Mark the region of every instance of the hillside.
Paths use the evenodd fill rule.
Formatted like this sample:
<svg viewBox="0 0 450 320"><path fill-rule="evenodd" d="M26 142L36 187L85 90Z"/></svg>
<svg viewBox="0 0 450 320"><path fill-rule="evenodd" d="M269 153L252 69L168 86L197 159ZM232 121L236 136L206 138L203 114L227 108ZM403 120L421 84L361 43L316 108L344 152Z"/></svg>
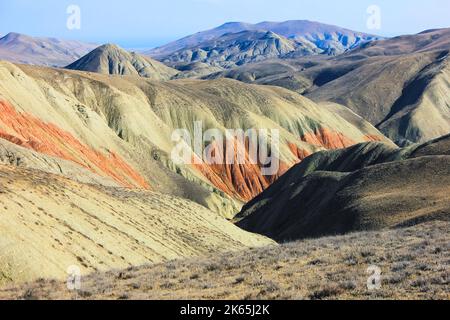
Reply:
<svg viewBox="0 0 450 320"><path fill-rule="evenodd" d="M62 67L73 62L97 47L97 45L76 41L64 40L53 38L45 38L31 37L26 35L15 33L10 33L0 38L0 60L5 60L18 63L37 65Z"/></svg>
<svg viewBox="0 0 450 320"><path fill-rule="evenodd" d="M312 52L331 54L339 54L364 43L381 38L379 37L349 30L335 26L304 20L292 20L283 22L262 22L257 24L253 24L241 22L232 22L226 23L216 28L191 35L161 47L153 49L144 53L159 59L164 59L178 51L200 46L227 34L236 34L245 31L269 31L285 38L307 44L308 47L314 48ZM312 53L307 51L305 53Z"/></svg>
<svg viewBox="0 0 450 320"><path fill-rule="evenodd" d="M373 124L392 140L401 145L406 145L416 142L422 143L446 134L450 132L450 112L447 92L449 88L449 71L450 29L438 29L424 32L416 35L403 36L385 40L374 41L336 57L329 58L319 57L273 60L248 65L207 76L209 79L225 77L252 83L281 86L305 95L317 102L330 101L346 106Z"/></svg>
<svg viewBox="0 0 450 320"><path fill-rule="evenodd" d="M66 67L68 69L93 72L114 75L119 75L140 76L156 80L168 80L177 74L177 70L172 69L161 63L152 59L145 57L135 53L130 53L116 45L108 44L99 47Z"/></svg>
<svg viewBox="0 0 450 320"><path fill-rule="evenodd" d="M211 81L181 80L166 82L157 82L141 77L115 77L96 73L51 69L0 63L0 105L5 116L0 119L0 137L22 147L50 156L68 160L102 177L106 177L125 187L149 189L190 199L230 218L237 212L242 204L260 193L289 168L314 152L325 149L335 149L366 141L389 141L380 132L363 120L355 121L346 115L340 116L291 91L282 88L250 85L236 81L224 79ZM194 122L203 120L203 130L218 128L222 133L227 129L244 128L263 128L279 130L280 136L278 171L272 176L262 176L261 165L251 163L247 155L243 163L215 164L200 163L189 165L176 165L170 157L175 144L171 139L174 129L185 128L194 137Z"/></svg>
<svg viewBox="0 0 450 320"><path fill-rule="evenodd" d="M450 166L449 147L450 135L422 146L416 146L406 149L397 149L378 143L367 143L340 150L322 152L312 155L300 164L294 167L260 195L245 205L241 213L237 215L238 226L246 230L266 235L278 241L284 241L347 233L356 231L371 230L417 224L432 220L450 220Z"/></svg>
<svg viewBox="0 0 450 320"><path fill-rule="evenodd" d="M196 62L206 63L212 66L224 68L230 68L253 62L260 61L271 58L281 57L294 52L302 45L269 31L243 31L238 33L228 33L209 41L203 42L196 46L180 50L160 60L167 64L177 67ZM315 53L313 48L304 48L305 55L309 49L310 54Z"/></svg>
<svg viewBox="0 0 450 320"><path fill-rule="evenodd" d="M108 270L153 262L160 262L182 257L189 257L203 255L213 252L240 250L250 247L271 244L271 240L244 232L216 214L195 203L178 198L146 191L134 191L121 188L108 188L78 183L63 177L39 171L0 165L0 214L2 218L0 222L0 245L2 252L0 259L0 285L23 282L48 277L63 279L67 276L67 268L72 265L78 265L84 274L100 270Z"/></svg>
<svg viewBox="0 0 450 320"><path fill-rule="evenodd" d="M446 300L450 299L448 266L449 238L448 230L450 226L449 222L432 222L413 227L386 231L354 233L350 235L303 241L234 253L216 254L201 258L183 260L154 265L148 265L103 273L98 272L82 278L80 291L68 291L65 282L48 279L12 287L0 289L0 299L148 299L205 300L209 299L242 300L271 300L328 299L332 300L359 299L435 299ZM381 269L381 289L368 291L367 284L370 274L366 271L373 264Z"/></svg>

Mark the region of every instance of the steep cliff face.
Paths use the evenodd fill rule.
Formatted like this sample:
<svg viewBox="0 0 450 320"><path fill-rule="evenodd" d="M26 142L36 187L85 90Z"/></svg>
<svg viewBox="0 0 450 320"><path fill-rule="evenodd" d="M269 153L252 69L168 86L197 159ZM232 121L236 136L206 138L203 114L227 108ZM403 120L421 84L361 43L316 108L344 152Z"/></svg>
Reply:
<svg viewBox="0 0 450 320"><path fill-rule="evenodd" d="M108 177L125 187L151 189L181 196L198 202L229 217L238 211L242 202L250 200L264 190L288 169L316 151L343 147L377 138L389 142L378 130L362 120L355 121L322 107L298 94L282 88L252 85L226 79L209 81L183 80L156 82L139 77L114 77L98 74L0 63L0 94L2 118L0 124L2 138L38 152L70 161L104 177ZM186 129L193 140L196 133L193 124L201 121L203 132L214 128L223 133L228 129L264 129L268 131L277 130L279 135L279 154L275 161L280 161L277 170L269 175L262 174L263 164L249 161L248 150L242 163L235 162L207 163L200 153L195 155L201 160L195 164L177 165L172 161L171 154L175 144L172 140L172 133L177 129Z"/></svg>

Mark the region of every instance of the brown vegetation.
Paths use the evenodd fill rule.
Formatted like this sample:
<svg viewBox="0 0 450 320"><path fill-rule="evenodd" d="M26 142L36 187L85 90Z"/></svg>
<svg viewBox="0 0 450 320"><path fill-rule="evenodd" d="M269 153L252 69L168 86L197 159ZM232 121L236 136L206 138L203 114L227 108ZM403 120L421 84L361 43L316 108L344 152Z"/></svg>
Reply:
<svg viewBox="0 0 450 320"><path fill-rule="evenodd" d="M68 291L64 282L48 280L41 280L14 288L6 288L0 291L0 299L450 299L450 239L448 233L450 222L431 222L426 224L409 228L372 232L355 233L344 236L302 241L278 246L271 246L244 252L213 255L208 258L173 261L163 264L136 267L103 273L95 273L82 279L81 291ZM381 288L377 290L367 290L367 267L377 265L381 270Z"/></svg>

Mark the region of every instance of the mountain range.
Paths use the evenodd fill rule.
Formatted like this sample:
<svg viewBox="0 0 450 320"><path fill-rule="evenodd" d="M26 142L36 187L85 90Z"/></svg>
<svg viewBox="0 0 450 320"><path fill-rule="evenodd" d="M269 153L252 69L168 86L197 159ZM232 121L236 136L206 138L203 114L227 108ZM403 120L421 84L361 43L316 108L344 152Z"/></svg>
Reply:
<svg viewBox="0 0 450 320"><path fill-rule="evenodd" d="M0 66L0 72L3 80L0 84L3 117L0 121L0 133L2 138L35 151L74 162L101 176L111 178L121 186L147 188L178 193L229 216L244 201L249 200L263 190L275 179L290 167L307 156L319 150L339 148L366 141L390 141L371 125L347 109L339 116L294 92L280 88L245 84L234 80L222 79L212 81L180 80L165 83L139 77L115 77L95 73L27 66L17 66L4 62ZM171 152L174 144L171 140L171 133L177 128L187 128L194 137L194 120L203 121L204 130L217 127L223 132L229 128L258 128L277 129L280 133L280 164L278 173L271 177L261 176L261 167L248 162L244 164L214 165L201 164L178 167L171 162ZM27 129L17 130L20 123L28 123ZM199 186L194 193L189 185L193 182Z"/></svg>
<svg viewBox="0 0 450 320"><path fill-rule="evenodd" d="M265 235L282 242L293 240L333 235L365 230L377 230L388 227L409 226L433 220L441 220L448 221L450 210L450 134L422 145L401 149L378 143L366 143L335 151L328 151L316 153L290 170L265 191L247 204L236 218L243 229Z"/></svg>

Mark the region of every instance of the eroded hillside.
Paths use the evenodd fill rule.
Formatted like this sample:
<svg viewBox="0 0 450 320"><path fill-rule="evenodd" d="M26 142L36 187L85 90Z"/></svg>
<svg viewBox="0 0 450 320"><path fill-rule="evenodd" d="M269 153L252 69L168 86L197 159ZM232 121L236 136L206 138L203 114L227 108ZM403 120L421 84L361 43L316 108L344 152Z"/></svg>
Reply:
<svg viewBox="0 0 450 320"><path fill-rule="evenodd" d="M346 106L373 124L397 144L406 145L417 142L422 143L446 134L450 132L450 111L447 91L449 90L449 67L450 29L438 29L426 31L416 35L403 36L385 40L373 41L333 58L318 57L275 60L246 65L241 67L207 76L207 78L227 77L251 83L281 86L303 94L315 101L332 101Z"/></svg>

